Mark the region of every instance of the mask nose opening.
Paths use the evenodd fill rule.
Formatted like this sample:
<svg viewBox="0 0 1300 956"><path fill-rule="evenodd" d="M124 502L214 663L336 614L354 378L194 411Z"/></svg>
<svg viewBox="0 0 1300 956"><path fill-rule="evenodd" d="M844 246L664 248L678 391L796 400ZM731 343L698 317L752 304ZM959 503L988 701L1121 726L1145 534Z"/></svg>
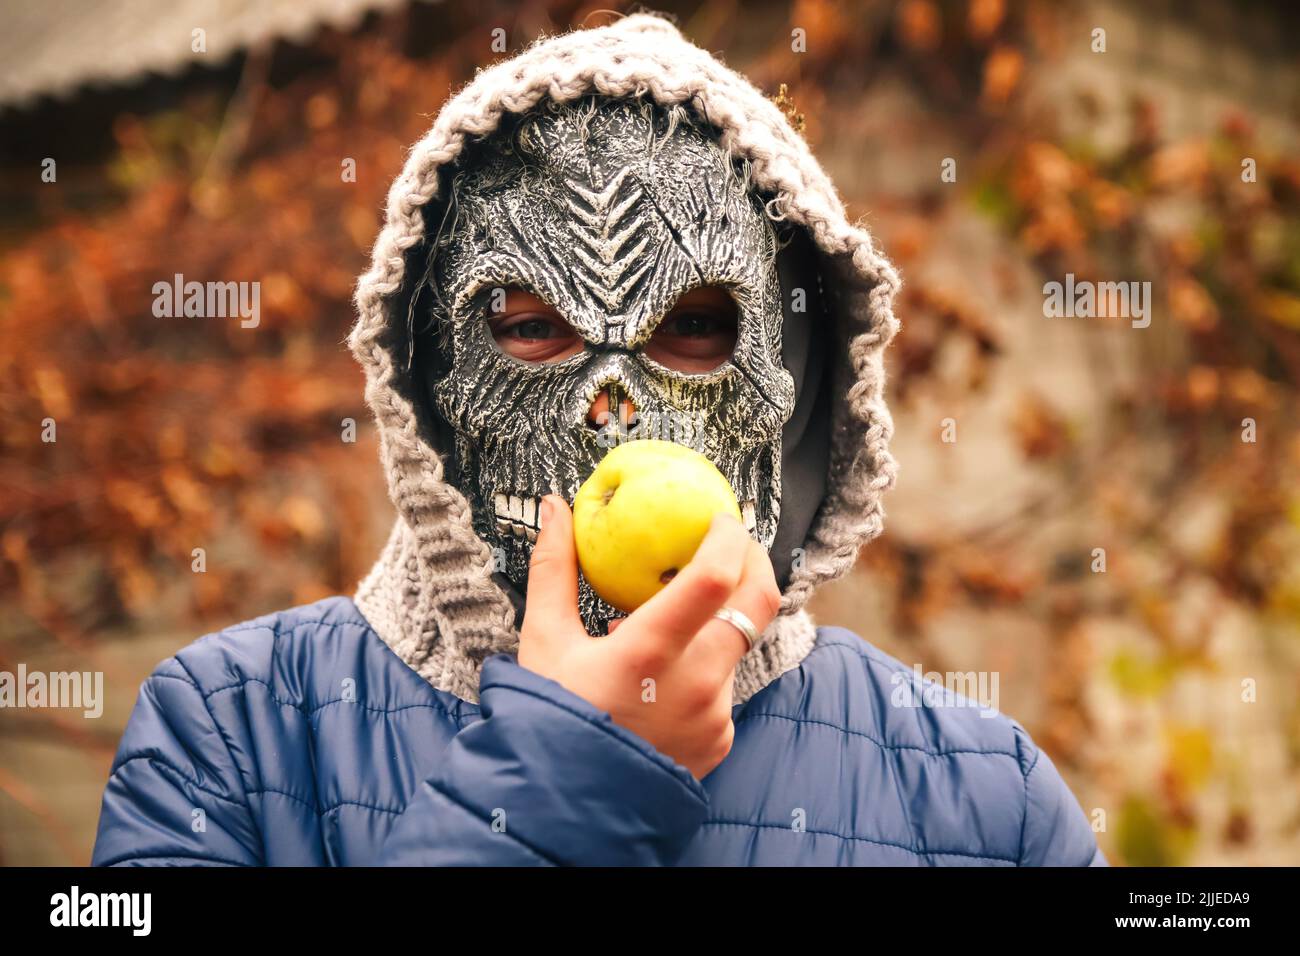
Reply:
<svg viewBox="0 0 1300 956"><path fill-rule="evenodd" d="M608 426L616 426L620 433L629 434L635 429L637 419L635 406L626 389L619 382L608 382L598 392L588 412L586 422L588 428L598 431Z"/></svg>

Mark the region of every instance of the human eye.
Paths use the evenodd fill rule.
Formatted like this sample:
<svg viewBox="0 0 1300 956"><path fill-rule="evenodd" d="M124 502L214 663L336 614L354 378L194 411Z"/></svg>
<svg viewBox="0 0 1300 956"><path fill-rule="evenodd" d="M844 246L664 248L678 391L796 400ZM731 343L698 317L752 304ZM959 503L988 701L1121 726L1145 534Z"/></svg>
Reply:
<svg viewBox="0 0 1300 956"><path fill-rule="evenodd" d="M581 336L565 321L558 311L537 296L522 289L509 289L500 308L488 314L488 323L495 341L502 352L521 361L532 363L545 363L559 361L581 351L583 347Z"/></svg>
<svg viewBox="0 0 1300 956"><path fill-rule="evenodd" d="M710 287L692 291L681 297L671 311L661 320L644 349L646 355L659 364L678 371L695 374L713 371L730 359L736 344L738 325L738 311L735 301L724 288Z"/></svg>

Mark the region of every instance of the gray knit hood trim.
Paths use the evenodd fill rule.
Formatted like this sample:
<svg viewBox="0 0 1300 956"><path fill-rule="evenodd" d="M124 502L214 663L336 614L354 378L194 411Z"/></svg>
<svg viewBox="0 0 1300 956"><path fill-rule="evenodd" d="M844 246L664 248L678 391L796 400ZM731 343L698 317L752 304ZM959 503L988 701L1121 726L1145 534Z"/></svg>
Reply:
<svg viewBox="0 0 1300 956"><path fill-rule="evenodd" d="M435 687L476 704L482 662L492 654L517 652L516 610L496 579L490 547L473 531L470 504L448 480L409 376L406 308L412 275L407 254L425 238L424 207L439 195L441 168L454 162L468 144L493 132L507 113L525 113L547 98L563 104L593 93L614 97L649 97L665 107L681 104L720 130L719 145L749 160L754 187L773 197L769 215L804 227L816 246L827 314L835 321L832 394L842 399L834 404L827 492L784 590L780 612L736 670L735 701L739 704L803 660L815 642L815 627L804 607L815 588L850 571L860 548L883 530L882 494L894 484L895 464L887 448L893 425L884 400L883 351L898 329L891 307L900 279L864 229L848 221L842 201L829 178L777 106L743 77L685 39L669 21L651 14L635 14L604 27L541 38L517 56L486 69L446 103L388 193L386 221L354 297L359 315L348 342L366 375L366 398L377 422L382 460L398 516L385 550L356 593L356 603L376 631L401 659Z"/></svg>

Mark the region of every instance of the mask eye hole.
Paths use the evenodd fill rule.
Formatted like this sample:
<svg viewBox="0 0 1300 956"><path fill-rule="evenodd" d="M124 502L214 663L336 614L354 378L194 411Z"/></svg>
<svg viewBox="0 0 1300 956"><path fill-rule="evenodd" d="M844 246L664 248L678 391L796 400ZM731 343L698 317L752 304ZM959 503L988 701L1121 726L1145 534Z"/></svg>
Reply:
<svg viewBox="0 0 1300 956"><path fill-rule="evenodd" d="M582 351L584 346L582 337L564 319L556 309L534 294L519 288L505 289L504 303L498 311L492 311L490 297L487 315L488 326L499 349L508 356L529 364L546 364L559 362Z"/></svg>
<svg viewBox="0 0 1300 956"><path fill-rule="evenodd" d="M705 287L692 290L681 296L659 323L642 352L659 365L688 374L700 374L714 371L732 357L736 345L738 325L738 308L729 291L721 287Z"/></svg>

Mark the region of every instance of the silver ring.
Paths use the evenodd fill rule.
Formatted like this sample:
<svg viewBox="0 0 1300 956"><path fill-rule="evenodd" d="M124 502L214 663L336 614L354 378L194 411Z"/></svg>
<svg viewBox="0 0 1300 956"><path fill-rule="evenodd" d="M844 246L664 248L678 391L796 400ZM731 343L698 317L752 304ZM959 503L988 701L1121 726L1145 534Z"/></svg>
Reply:
<svg viewBox="0 0 1300 956"><path fill-rule="evenodd" d="M715 612L713 616L727 622L738 629L748 642L749 649L751 652L759 639L759 635L752 621L740 611L730 607L725 606L719 610Z"/></svg>

